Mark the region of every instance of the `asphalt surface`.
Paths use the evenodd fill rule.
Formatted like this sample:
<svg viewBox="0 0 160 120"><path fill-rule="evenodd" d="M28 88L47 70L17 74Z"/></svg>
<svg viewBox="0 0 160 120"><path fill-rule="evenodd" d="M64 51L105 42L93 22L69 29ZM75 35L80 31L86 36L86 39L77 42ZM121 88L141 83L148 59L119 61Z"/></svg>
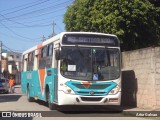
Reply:
<svg viewBox="0 0 160 120"><path fill-rule="evenodd" d="M138 120L142 119L142 117L138 117L138 118L133 115L126 113L127 109L128 108L116 108L112 106L69 106L57 107L57 109L50 111L45 102L39 100L34 102L28 102L27 99L26 95L23 95L21 92L21 88L20 86L16 86L14 94L0 94L0 111L3 112L11 112L12 115L14 112L14 118L17 112L21 114L26 113L27 115L31 113L35 113L40 116L33 118L27 118L27 120L32 120L32 119L36 120L43 119L39 117L41 116L46 118L44 119L53 119L53 117L56 117L56 119L66 119L64 120L77 119L77 120L81 119L90 120L88 119L97 120L106 120L106 116L108 120L113 120L113 118L119 120ZM21 118L16 118L16 120L20 119Z"/></svg>

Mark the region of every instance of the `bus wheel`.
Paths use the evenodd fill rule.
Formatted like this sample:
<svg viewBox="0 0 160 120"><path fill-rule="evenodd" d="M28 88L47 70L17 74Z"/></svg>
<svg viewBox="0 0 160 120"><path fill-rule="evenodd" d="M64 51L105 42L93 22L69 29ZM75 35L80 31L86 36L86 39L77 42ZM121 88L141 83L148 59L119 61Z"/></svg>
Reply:
<svg viewBox="0 0 160 120"><path fill-rule="evenodd" d="M50 92L48 90L46 93L46 98L48 105L49 109L52 110L56 109L56 105L50 102Z"/></svg>
<svg viewBox="0 0 160 120"><path fill-rule="evenodd" d="M28 102L33 102L34 100L31 96L30 98L29 89L29 85L27 88L27 98Z"/></svg>

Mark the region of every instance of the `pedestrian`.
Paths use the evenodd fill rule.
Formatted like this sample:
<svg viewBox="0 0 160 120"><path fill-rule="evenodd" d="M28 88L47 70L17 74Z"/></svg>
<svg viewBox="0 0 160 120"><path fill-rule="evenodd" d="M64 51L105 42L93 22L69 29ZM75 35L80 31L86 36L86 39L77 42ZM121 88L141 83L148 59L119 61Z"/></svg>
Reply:
<svg viewBox="0 0 160 120"><path fill-rule="evenodd" d="M9 91L10 93L14 93L14 89L15 81L12 75L9 80Z"/></svg>

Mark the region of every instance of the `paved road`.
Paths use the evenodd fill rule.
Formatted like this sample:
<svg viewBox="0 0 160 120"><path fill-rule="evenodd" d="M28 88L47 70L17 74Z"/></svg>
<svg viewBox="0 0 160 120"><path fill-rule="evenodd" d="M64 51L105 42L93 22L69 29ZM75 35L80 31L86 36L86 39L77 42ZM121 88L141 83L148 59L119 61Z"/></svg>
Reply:
<svg viewBox="0 0 160 120"><path fill-rule="evenodd" d="M36 113L41 113L42 116L53 116L45 119L54 119L51 117L59 117L55 119L63 119L67 120L72 119L81 120L79 119L91 120L89 119L96 120L106 120L106 118L107 117L111 117L107 119L112 120L129 120L127 119L134 120L139 120L143 118L130 117L132 118L124 117L127 115L122 112L117 112L117 110L115 110L111 112L111 108L107 107L97 106L96 107L90 106L85 106L81 107L75 106L67 106L62 108L60 107L57 108L57 110L50 111L47 106L45 102L41 101L32 102L28 102L27 99L26 95L23 95L21 92L20 86L18 86L15 91L17 93L11 94L0 94L0 111L7 111L21 113L27 111L28 113L31 112L36 111ZM34 118L34 120L38 120L41 118ZM27 118L30 120L33 118ZM17 118L15 119L17 120Z"/></svg>

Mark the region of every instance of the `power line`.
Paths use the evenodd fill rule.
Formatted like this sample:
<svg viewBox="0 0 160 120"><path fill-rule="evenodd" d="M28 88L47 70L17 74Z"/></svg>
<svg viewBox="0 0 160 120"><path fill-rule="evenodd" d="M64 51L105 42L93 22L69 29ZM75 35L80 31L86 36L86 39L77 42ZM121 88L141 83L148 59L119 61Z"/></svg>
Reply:
<svg viewBox="0 0 160 120"><path fill-rule="evenodd" d="M63 31L61 27L56 23L55 26L62 32Z"/></svg>
<svg viewBox="0 0 160 120"><path fill-rule="evenodd" d="M31 28L35 27L33 28L38 27L47 27L52 25L52 23L48 24L42 25L35 25L24 27L22 27L18 26L20 27L16 26L10 26L10 28Z"/></svg>
<svg viewBox="0 0 160 120"><path fill-rule="evenodd" d="M0 32L2 36L3 35L11 38L16 38L16 40L23 42L28 42L26 43L31 42L40 42L41 37L33 39L32 41L21 41L23 40L20 40L24 38L19 39L18 37L9 35L5 33ZM25 38L25 40L26 40L26 39ZM39 39L39 40L38 41L38 39Z"/></svg>
<svg viewBox="0 0 160 120"><path fill-rule="evenodd" d="M36 0L38 1L27 3L28 4L23 4L19 6L14 7L0 11L1 12L7 11L19 8L27 5L35 3L40 1L41 0Z"/></svg>
<svg viewBox="0 0 160 120"><path fill-rule="evenodd" d="M5 19L14 23L19 24L25 26L23 27L11 26L9 27L16 28L24 28L37 27L46 27L52 25L52 23L48 24L40 23L39 24L43 24L45 25L41 25L35 24L37 25L26 25L22 23L17 22L6 18L4 15L0 14L0 16L4 17ZM45 21L45 23L46 23L46 22Z"/></svg>
<svg viewBox="0 0 160 120"><path fill-rule="evenodd" d="M15 32L11 29L7 27L7 26L0 22L0 24L10 31L14 34L20 37L28 40L32 40L33 42L33 40L27 37L23 36L20 35Z"/></svg>
<svg viewBox="0 0 160 120"><path fill-rule="evenodd" d="M34 14L36 12L40 10L32 11L27 13L29 13L21 14L21 15L18 15L13 17L10 17L6 19L15 19L16 18L16 19L19 19L19 17L22 17L28 15ZM52 6L52 8L54 7L54 8L57 7L58 5L63 5L64 6L63 4L70 3L71 2L71 0ZM37 16L46 15L47 14L53 13L54 11L51 12L47 12L48 13L41 14ZM67 6L61 8L65 9L69 5L67 4ZM44 9L39 9L44 11ZM1 19L1 21L5 19ZM58 8L60 8L59 6ZM48 10L48 7L47 7ZM73 0L72 0L73 1ZM50 8L51 8L51 7ZM46 9L46 8L45 8ZM58 9L59 10L59 9ZM56 11L57 11L57 10ZM5 15L5 14L4 15Z"/></svg>
<svg viewBox="0 0 160 120"><path fill-rule="evenodd" d="M15 37L19 38L19 37L22 39L16 39L18 40L27 42L27 40L32 40L32 41L28 41L28 43L34 42L36 41L33 41L34 40L27 37L22 36L21 34L17 34L18 32L8 26L8 23L12 23L11 22L15 23L22 28L39 27L46 27L52 25L50 24L44 24L46 23L40 25L39 24L41 23L34 25L28 25L23 22L19 22L18 20L23 17L24 20L28 19L32 19L35 20L32 18L38 19L36 18L44 15L47 15L52 13L55 13L54 16L55 15L58 13L57 10L58 11L62 12L62 9L66 9L66 8L72 0L71 0L67 2L61 2L61 4L57 4L59 3L55 4L59 6L52 5L52 6L44 7L45 8L41 9L34 10L38 7L35 7L35 9L31 9L35 11L32 11L29 9L30 12L18 14L21 16L19 17L14 16L12 17L8 14L13 13L16 11L18 12L18 10L15 10L7 13L4 15L8 15L7 17L3 15L0 14L1 18L1 20L5 20L5 22L0 22L0 25L7 29L8 30L14 34L11 35L13 35L12 38ZM25 7L23 6L22 5L21 10L27 9L30 6ZM62 31L62 29L58 26L56 25L57 28ZM50 11L51 7L54 8L52 9L55 10L50 12ZM26 15L27 13L28 18L24 19ZM29 15L35 15L31 17ZM55 21L55 17L53 16L51 17L54 18ZM38 13L40 12L38 11L44 11L42 12ZM14 19L19 19L15 21ZM46 0L44 1L48 1L50 0ZM43 21L41 20L43 19L39 20L39 21ZM12 26L10 27L14 27L16 26ZM8 35L7 35L7 36L12 37ZM34 4L31 5L34 6ZM31 20L30 24L32 22ZM22 27L20 26L21 24L22 26ZM21 40L24 39L26 40ZM38 2L37 4L39 4ZM49 9L48 7L49 7L50 7ZM57 12L57 13L56 13L54 12ZM49 22L45 22L47 23ZM41 5L42 7L42 4ZM39 41L40 43L40 40Z"/></svg>
<svg viewBox="0 0 160 120"><path fill-rule="evenodd" d="M66 7L65 7L58 9L51 12L46 13L37 15L30 17L25 18L26 19L32 19L36 17L40 17L43 16L54 13L61 10L66 9ZM17 19L19 18L14 18ZM24 18L23 18L23 19L24 19Z"/></svg>
<svg viewBox="0 0 160 120"><path fill-rule="evenodd" d="M6 18L7 21L9 21L22 25L26 27L13 26L9 26L9 27L16 28L23 28L32 27L44 27L49 26L49 24L47 25L39 25L39 26L36 24L37 25L26 25L26 23L32 23L36 22L37 23L37 22L42 21L48 20L51 19L50 22L54 17L54 20L58 19L60 17L64 16L64 14L60 14L62 15L59 15L47 18L43 19L40 19L32 21L20 23L9 19L9 20ZM44 24L49 22L44 22L42 23L38 23L39 24ZM1 13L0 15L2 16ZM5 17L5 16L4 15L4 17ZM9 25L9 24L8 23L8 25Z"/></svg>
<svg viewBox="0 0 160 120"><path fill-rule="evenodd" d="M18 50L12 49L3 44L1 45L6 48L12 52L18 51L21 52L25 50Z"/></svg>
<svg viewBox="0 0 160 120"><path fill-rule="evenodd" d="M0 16L1 16L7 20L12 22L18 24L28 27L28 25L23 24L9 19L4 16L5 15L0 14Z"/></svg>
<svg viewBox="0 0 160 120"><path fill-rule="evenodd" d="M32 23L36 22L43 21L51 19L55 18L54 19L54 20L59 18L60 17L64 16L64 14L60 14L62 15L53 16L52 18L50 17L43 19L33 20L35 21L23 22L26 23Z"/></svg>
<svg viewBox="0 0 160 120"><path fill-rule="evenodd" d="M48 24L44 24L47 22L43 23L45 22L41 23L40 23L33 25L26 25L22 23L17 22L12 20L7 20L18 24L25 26L24 27L16 26L8 26L11 28L24 28L37 27L47 27L52 25L52 23ZM5 16L0 14L0 16L1 16L7 19ZM55 17L54 16L54 18L55 18ZM39 25L38 26L38 24L39 24Z"/></svg>
<svg viewBox="0 0 160 120"><path fill-rule="evenodd" d="M4 14L5 15L11 14L17 12L21 11L22 10L27 9L34 6L45 3L46 2L51 1L49 0L45 0L45 1L31 5L17 10Z"/></svg>

